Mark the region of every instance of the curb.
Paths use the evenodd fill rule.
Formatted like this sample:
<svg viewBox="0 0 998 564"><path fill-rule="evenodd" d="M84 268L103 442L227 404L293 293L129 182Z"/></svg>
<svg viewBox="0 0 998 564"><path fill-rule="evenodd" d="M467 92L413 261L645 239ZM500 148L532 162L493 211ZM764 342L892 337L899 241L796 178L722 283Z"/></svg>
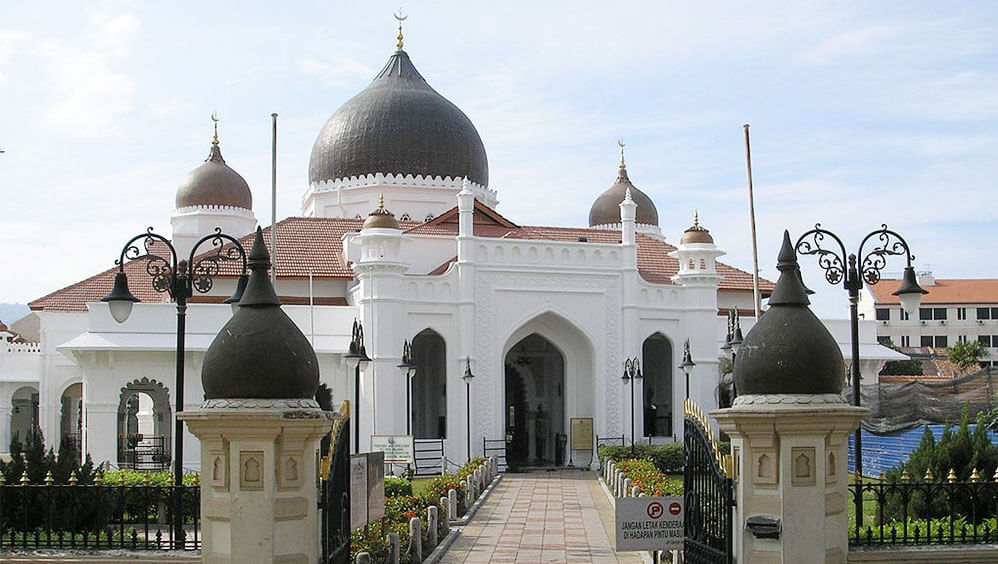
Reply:
<svg viewBox="0 0 998 564"><path fill-rule="evenodd" d="M452 544L454 543L461 532L459 529L452 529L448 534L434 549L424 560L422 564L435 564L444 556Z"/></svg>
<svg viewBox="0 0 998 564"><path fill-rule="evenodd" d="M469 510L460 519L450 520L450 526L455 527L459 527L467 525L478 511L480 507L487 499L496 486L503 479L503 474L499 473L481 494Z"/></svg>

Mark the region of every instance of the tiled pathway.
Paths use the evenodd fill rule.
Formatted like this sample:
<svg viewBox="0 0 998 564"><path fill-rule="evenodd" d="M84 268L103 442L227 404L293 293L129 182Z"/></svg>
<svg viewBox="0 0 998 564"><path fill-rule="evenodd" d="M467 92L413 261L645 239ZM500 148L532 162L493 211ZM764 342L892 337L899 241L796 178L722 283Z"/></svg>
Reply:
<svg viewBox="0 0 998 564"><path fill-rule="evenodd" d="M442 563L518 562L528 563L555 562L635 563L641 560L636 552L614 553L609 535L613 534L614 520L613 510L593 472L578 470L561 470L553 472L535 472L523 474L506 474L468 526L464 527L454 543L442 559Z"/></svg>

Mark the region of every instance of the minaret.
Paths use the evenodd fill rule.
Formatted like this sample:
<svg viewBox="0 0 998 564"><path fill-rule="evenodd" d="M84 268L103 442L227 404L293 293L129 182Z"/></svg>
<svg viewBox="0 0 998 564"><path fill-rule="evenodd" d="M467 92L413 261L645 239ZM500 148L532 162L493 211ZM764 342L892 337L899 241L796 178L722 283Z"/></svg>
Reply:
<svg viewBox="0 0 998 564"><path fill-rule="evenodd" d="M176 195L176 208L171 217L174 244L181 258L185 258L199 239L219 228L225 233L237 238L252 233L258 223L252 211L252 194L248 185L241 175L227 165L222 156L219 144L217 117L213 114L214 134L208 157L204 163L189 173L179 186Z"/></svg>
<svg viewBox="0 0 998 564"><path fill-rule="evenodd" d="M708 230L699 224L699 214L695 211L693 225L685 231L676 250L669 253L669 256L677 259L679 263L678 273L672 277L673 282L682 286L708 286L716 289L722 278L716 271L716 258L726 254L717 248Z"/></svg>

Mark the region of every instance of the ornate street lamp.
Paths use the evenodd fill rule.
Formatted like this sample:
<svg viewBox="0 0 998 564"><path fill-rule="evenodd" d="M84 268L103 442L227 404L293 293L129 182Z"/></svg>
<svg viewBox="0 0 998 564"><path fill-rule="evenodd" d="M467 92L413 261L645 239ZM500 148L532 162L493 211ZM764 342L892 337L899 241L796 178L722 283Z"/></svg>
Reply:
<svg viewBox="0 0 998 564"><path fill-rule="evenodd" d="M411 345L409 341L405 339L401 361L397 366L406 381L406 434L411 436L411 381L416 373L416 368L412 356Z"/></svg>
<svg viewBox="0 0 998 564"><path fill-rule="evenodd" d="M467 452L468 460L471 461L471 422L470 399L470 385L473 378L475 377L470 368L470 357L466 357L466 367L462 379L466 385L466 402L467 424L466 435L467 433Z"/></svg>
<svg viewBox="0 0 998 564"><path fill-rule="evenodd" d="M352 335L347 354L343 357L349 369L354 370L354 405L353 410L354 424L354 453L359 453L360 419L360 374L365 370L371 361L366 352L362 323L355 318L352 328Z"/></svg>
<svg viewBox="0 0 998 564"><path fill-rule="evenodd" d="M631 414L631 443L632 456L635 456L635 428L634 399L634 393L636 381L642 379L642 375L639 358L630 358L625 360L622 380L625 386L629 383L631 384L630 394Z"/></svg>
<svg viewBox="0 0 998 564"><path fill-rule="evenodd" d="M187 301L195 291L206 294L213 286L213 278L220 274L222 264L231 261L241 261L242 268L236 292L224 302L237 305L248 280L246 254L238 240L216 228L214 233L204 236L193 247L187 260L179 259L176 249L167 238L152 231L151 226L146 232L132 237L124 246L116 263L119 267L111 293L100 301L107 302L112 316L118 323L123 323L128 319L134 303L141 301L130 292L125 268L126 260L146 260L146 273L152 278L152 286L158 293L167 292L176 304L177 309L174 456L174 483L179 489L183 484L183 421L175 415L183 411L186 316ZM173 539L178 548L183 548L184 539L183 524L178 495L174 512ZM216 251L195 260L198 250L206 242ZM170 255L161 257L158 245L163 245ZM136 243L142 241L141 249Z"/></svg>
<svg viewBox="0 0 998 564"><path fill-rule="evenodd" d="M686 391L685 397L688 400L690 396L690 376L696 363L692 360L690 348L690 340L686 339L684 346L683 360L679 367L685 373Z"/></svg>
<svg viewBox="0 0 998 564"><path fill-rule="evenodd" d="M859 290L866 284L873 285L880 281L882 269L886 266L886 259L890 256L905 256L907 262L901 286L892 294L898 296L902 307L911 317L917 310L923 294L929 293L918 285L912 263L914 258L906 241L897 233L888 229L885 223L880 229L867 234L861 241L858 254L847 254L844 245L838 236L816 224L815 228L803 234L795 245L796 252L803 255L817 255L818 265L824 269L826 279L831 285L841 283L849 295L852 362L851 366L854 406L861 406L858 313ZM862 476L861 426L855 431L855 465L857 476ZM821 247L826 236L832 238L838 246L838 250L829 250ZM875 247L864 254L864 247L868 242L875 243Z"/></svg>
<svg viewBox="0 0 998 564"><path fill-rule="evenodd" d="M737 354L743 341L743 335L740 326L740 319L737 309L729 312L728 317L728 330L724 345L721 348L723 354L729 362L732 369L731 376L731 391L727 408L732 404L737 394L734 375L734 365Z"/></svg>

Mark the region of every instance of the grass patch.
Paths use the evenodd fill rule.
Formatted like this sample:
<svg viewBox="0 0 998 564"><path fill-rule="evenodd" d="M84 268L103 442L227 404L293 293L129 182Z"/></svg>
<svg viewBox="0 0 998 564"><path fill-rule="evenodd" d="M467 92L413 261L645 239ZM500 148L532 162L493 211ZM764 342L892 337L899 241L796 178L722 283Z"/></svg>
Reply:
<svg viewBox="0 0 998 564"><path fill-rule="evenodd" d="M435 478L431 477L425 478L414 478L412 481L413 496L422 496L425 492L430 482Z"/></svg>

